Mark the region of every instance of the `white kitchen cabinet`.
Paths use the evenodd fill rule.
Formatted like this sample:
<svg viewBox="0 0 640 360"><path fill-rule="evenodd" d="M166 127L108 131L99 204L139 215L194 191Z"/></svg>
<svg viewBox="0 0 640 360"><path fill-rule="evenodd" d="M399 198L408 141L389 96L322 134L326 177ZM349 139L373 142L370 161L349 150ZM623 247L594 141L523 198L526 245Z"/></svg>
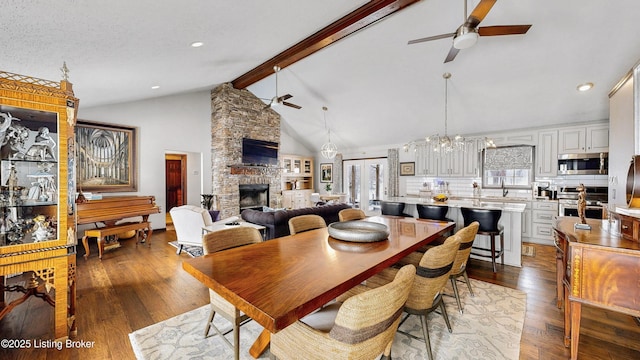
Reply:
<svg viewBox="0 0 640 360"><path fill-rule="evenodd" d="M549 245L554 245L553 228L553 223L558 214L558 205L557 201L532 201L532 233L529 241L535 243Z"/></svg>
<svg viewBox="0 0 640 360"><path fill-rule="evenodd" d="M558 147L558 153L563 154L572 153L570 154L579 153L608 152L609 144L609 126L605 124L601 125L591 125L584 127L576 127L559 130Z"/></svg>
<svg viewBox="0 0 640 360"><path fill-rule="evenodd" d="M523 241L528 241L528 238L530 238L532 234L532 206L530 200L525 203L527 204L525 210L522 214L522 233Z"/></svg>
<svg viewBox="0 0 640 360"><path fill-rule="evenodd" d="M480 159L481 153L479 152L480 146L480 141L483 141L478 139L472 140L466 140L466 147L464 155L463 168L463 177L480 177L480 168L481 164Z"/></svg>
<svg viewBox="0 0 640 360"><path fill-rule="evenodd" d="M436 153L436 157L440 165L439 168L438 176L445 177L459 177L463 176L463 152L457 151L446 153Z"/></svg>
<svg viewBox="0 0 640 360"><path fill-rule="evenodd" d="M438 163L436 155L431 146L426 144L417 144L415 148L416 176L438 176Z"/></svg>
<svg viewBox="0 0 640 360"><path fill-rule="evenodd" d="M536 154L537 171L536 176L557 176L558 164L558 130L551 130L549 131L541 131L538 135L538 144Z"/></svg>

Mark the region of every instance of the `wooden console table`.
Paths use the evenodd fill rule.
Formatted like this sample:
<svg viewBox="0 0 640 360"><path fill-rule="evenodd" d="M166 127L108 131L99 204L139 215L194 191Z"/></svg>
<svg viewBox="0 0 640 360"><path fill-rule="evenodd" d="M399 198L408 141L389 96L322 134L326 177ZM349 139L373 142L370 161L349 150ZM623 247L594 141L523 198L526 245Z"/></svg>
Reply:
<svg viewBox="0 0 640 360"><path fill-rule="evenodd" d="M590 230L582 230L574 229L574 225L579 219L575 217L559 217L554 224L557 262L558 308L564 304L565 333L564 342L566 347L571 346L571 359L577 359L581 316L581 305L586 304L634 316L640 318L640 255L640 243L623 237L608 231L607 220L587 219L587 223L592 226Z"/></svg>

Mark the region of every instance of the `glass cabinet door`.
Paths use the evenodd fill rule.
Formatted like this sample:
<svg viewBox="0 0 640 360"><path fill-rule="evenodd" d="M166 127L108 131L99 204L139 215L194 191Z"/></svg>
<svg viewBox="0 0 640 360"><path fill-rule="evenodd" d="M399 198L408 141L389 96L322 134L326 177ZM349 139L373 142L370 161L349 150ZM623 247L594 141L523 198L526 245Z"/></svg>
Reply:
<svg viewBox="0 0 640 360"><path fill-rule="evenodd" d="M6 246L40 242L58 239L58 222L59 176L58 113L24 109L1 105L0 110L0 136L2 140L0 148L0 246Z"/></svg>

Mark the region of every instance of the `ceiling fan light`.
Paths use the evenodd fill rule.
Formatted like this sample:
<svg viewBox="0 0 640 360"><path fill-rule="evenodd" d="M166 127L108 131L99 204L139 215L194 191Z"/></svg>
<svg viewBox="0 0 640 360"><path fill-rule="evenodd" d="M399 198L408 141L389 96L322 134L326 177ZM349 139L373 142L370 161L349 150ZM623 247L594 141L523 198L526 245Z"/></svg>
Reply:
<svg viewBox="0 0 640 360"><path fill-rule="evenodd" d="M473 29L469 29L462 26L457 30L456 35L453 40L453 47L457 49L465 49L475 45L478 39L478 33Z"/></svg>

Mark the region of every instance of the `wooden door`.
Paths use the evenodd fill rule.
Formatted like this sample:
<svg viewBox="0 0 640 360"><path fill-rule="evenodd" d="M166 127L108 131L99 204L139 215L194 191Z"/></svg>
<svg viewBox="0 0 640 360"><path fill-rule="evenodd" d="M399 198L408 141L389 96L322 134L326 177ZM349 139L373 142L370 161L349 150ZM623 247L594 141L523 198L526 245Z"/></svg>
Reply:
<svg viewBox="0 0 640 360"><path fill-rule="evenodd" d="M186 194L186 179L185 175L186 167L186 155L167 154L165 158L166 194L166 209L168 212L171 208L185 204Z"/></svg>

